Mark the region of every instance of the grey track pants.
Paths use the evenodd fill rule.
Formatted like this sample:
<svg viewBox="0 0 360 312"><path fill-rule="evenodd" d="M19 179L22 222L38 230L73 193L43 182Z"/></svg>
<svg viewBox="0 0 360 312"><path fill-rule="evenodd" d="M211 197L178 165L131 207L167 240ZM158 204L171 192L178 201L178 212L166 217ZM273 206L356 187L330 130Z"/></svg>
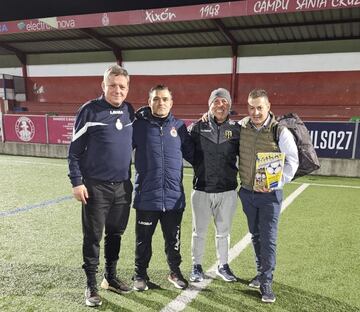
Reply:
<svg viewBox="0 0 360 312"><path fill-rule="evenodd" d="M215 242L216 244L217 258L220 265L228 263L228 254L230 237L230 233L232 221L237 205L237 195L236 190L233 190L220 193L208 193L201 191L193 190L191 195L192 211L192 225L193 229L192 234L192 258L193 264L201 264L203 259L207 229L211 216L213 216L216 230Z"/></svg>

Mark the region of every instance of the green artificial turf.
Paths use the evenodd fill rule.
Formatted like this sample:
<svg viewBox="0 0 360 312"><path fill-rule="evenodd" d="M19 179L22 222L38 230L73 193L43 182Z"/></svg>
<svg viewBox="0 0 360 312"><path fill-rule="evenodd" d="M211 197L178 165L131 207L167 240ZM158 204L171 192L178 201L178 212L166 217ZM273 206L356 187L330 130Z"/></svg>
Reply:
<svg viewBox="0 0 360 312"><path fill-rule="evenodd" d="M285 188L284 193L286 197L298 188L301 183L310 183L309 187L285 210L280 219L277 264L274 280L274 290L277 296L277 303L270 305L261 303L258 291L247 288L247 283L255 274L252 246L248 246L230 265L239 278L239 282L230 284L216 279L189 304L184 311L356 311L360 310L357 298L360 273L358 262L360 258L360 207L358 203L360 196L360 179L309 176L299 179ZM0 215L0 311L90 311L84 304L83 296L85 277L81 267L82 261L81 248L82 240L80 203L66 196L71 195L71 188L67 176L67 166L65 160L0 155L0 184L1 188L0 213L15 213ZM159 226L153 240L153 255L148 273L155 287L144 293L134 292L124 296L100 290L104 304L96 310L107 311L159 311L181 293L166 280L168 270L164 253L164 243ZM182 226L182 269L185 276L189 274L191 267L191 212L190 201L192 174L191 169L185 169L184 182L188 204L185 211ZM130 283L134 267L134 212L132 208L128 227L123 237L118 273L121 278ZM231 248L248 232L239 200L231 235ZM213 224L210 223L203 266L206 270L216 262ZM98 280L100 284L103 272L103 252L101 252ZM51 205L39 205L53 200ZM16 212L16 208L30 208Z"/></svg>

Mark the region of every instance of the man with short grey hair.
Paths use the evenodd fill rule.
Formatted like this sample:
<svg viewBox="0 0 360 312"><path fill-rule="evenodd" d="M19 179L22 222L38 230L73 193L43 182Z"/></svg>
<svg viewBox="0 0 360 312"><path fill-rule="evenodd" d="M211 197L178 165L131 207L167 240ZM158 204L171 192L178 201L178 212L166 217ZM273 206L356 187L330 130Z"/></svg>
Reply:
<svg viewBox="0 0 360 312"><path fill-rule="evenodd" d="M202 261L204 253L206 233L211 217L214 218L216 233L216 247L218 262L217 275L227 282L233 282L238 279L232 272L228 264L228 253L232 220L237 206L237 175L238 169L236 165L239 148L239 124L229 119L231 105L232 101L229 92L222 87L212 91L208 100L209 108L207 121L198 121L189 127L192 139L195 145L193 191L191 197L193 221L192 246L192 256L193 266L190 278L191 282L201 282L204 278L202 266Z"/></svg>
<svg viewBox="0 0 360 312"><path fill-rule="evenodd" d="M119 257L121 238L127 226L130 209L132 190L132 184L130 180L130 167L132 151L132 142L134 111L131 105L125 101L129 88L129 76L126 70L117 65L113 65L105 71L102 85L103 95L84 104L78 111L74 127L72 141L70 145L68 157L69 167L69 175L73 188L73 196L82 203L83 251L83 266L87 279L87 286L85 292L85 305L90 306L100 306L102 302L98 292L96 277L99 262L100 242L105 228L104 250L105 256L105 275L100 287L119 293L125 293L131 290L127 285L117 278L116 268Z"/></svg>

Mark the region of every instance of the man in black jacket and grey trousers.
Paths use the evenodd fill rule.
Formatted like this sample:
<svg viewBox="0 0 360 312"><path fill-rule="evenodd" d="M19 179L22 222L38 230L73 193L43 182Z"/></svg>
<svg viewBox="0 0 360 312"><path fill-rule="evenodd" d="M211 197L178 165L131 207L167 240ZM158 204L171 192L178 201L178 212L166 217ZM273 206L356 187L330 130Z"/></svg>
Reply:
<svg viewBox="0 0 360 312"><path fill-rule="evenodd" d="M200 282L205 278L201 265L205 247L206 232L212 215L214 219L216 230L216 246L218 262L217 275L227 282L233 282L238 279L232 272L228 264L228 255L231 225L233 216L237 206L237 175L238 169L236 165L239 148L239 140L240 128L238 123L229 119L231 104L231 98L229 93L226 89L220 88L212 91L208 102L209 106L208 121L199 121L189 127L190 133L195 145L193 190L191 198L193 222L192 245L192 256L193 266L190 278L191 282Z"/></svg>

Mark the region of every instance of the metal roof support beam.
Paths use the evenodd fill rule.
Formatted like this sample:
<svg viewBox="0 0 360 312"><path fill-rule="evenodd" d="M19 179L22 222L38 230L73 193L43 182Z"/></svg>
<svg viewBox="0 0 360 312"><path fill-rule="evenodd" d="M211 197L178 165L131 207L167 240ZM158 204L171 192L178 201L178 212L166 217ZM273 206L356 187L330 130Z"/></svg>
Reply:
<svg viewBox="0 0 360 312"><path fill-rule="evenodd" d="M231 45L232 49L232 69L231 82L230 91L232 99L232 100L235 104L237 101L237 60L238 56L237 52L238 44L235 38L220 19L214 19L214 21L218 29L226 39Z"/></svg>
<svg viewBox="0 0 360 312"><path fill-rule="evenodd" d="M17 53L16 54L22 65L22 73L24 78L26 79L28 77L27 68L27 59L25 54L21 52ZM26 93L26 83L25 85L25 95Z"/></svg>
<svg viewBox="0 0 360 312"><path fill-rule="evenodd" d="M115 44L109 40L101 36L93 30L89 28L88 28L81 29L81 31L86 34L90 37L96 40L104 45L110 49L111 49L115 56L118 64L121 65L122 63L122 54L121 47Z"/></svg>
<svg viewBox="0 0 360 312"><path fill-rule="evenodd" d="M14 53L17 57L22 65L22 67L23 77L26 78L27 76L27 69L26 64L27 66L27 61L26 54L20 50L9 45L5 43L0 42L0 47Z"/></svg>
<svg viewBox="0 0 360 312"><path fill-rule="evenodd" d="M117 62L118 65L122 66L123 59L122 58L122 53L121 49L115 49L117 50L113 50L113 52L116 58Z"/></svg>
<svg viewBox="0 0 360 312"><path fill-rule="evenodd" d="M237 75L237 65L238 57L237 50L237 46L232 46L232 54L233 52L232 59L232 68L231 83L231 87L230 91L233 103L237 103L238 92L236 91L238 90L237 85L238 78Z"/></svg>

